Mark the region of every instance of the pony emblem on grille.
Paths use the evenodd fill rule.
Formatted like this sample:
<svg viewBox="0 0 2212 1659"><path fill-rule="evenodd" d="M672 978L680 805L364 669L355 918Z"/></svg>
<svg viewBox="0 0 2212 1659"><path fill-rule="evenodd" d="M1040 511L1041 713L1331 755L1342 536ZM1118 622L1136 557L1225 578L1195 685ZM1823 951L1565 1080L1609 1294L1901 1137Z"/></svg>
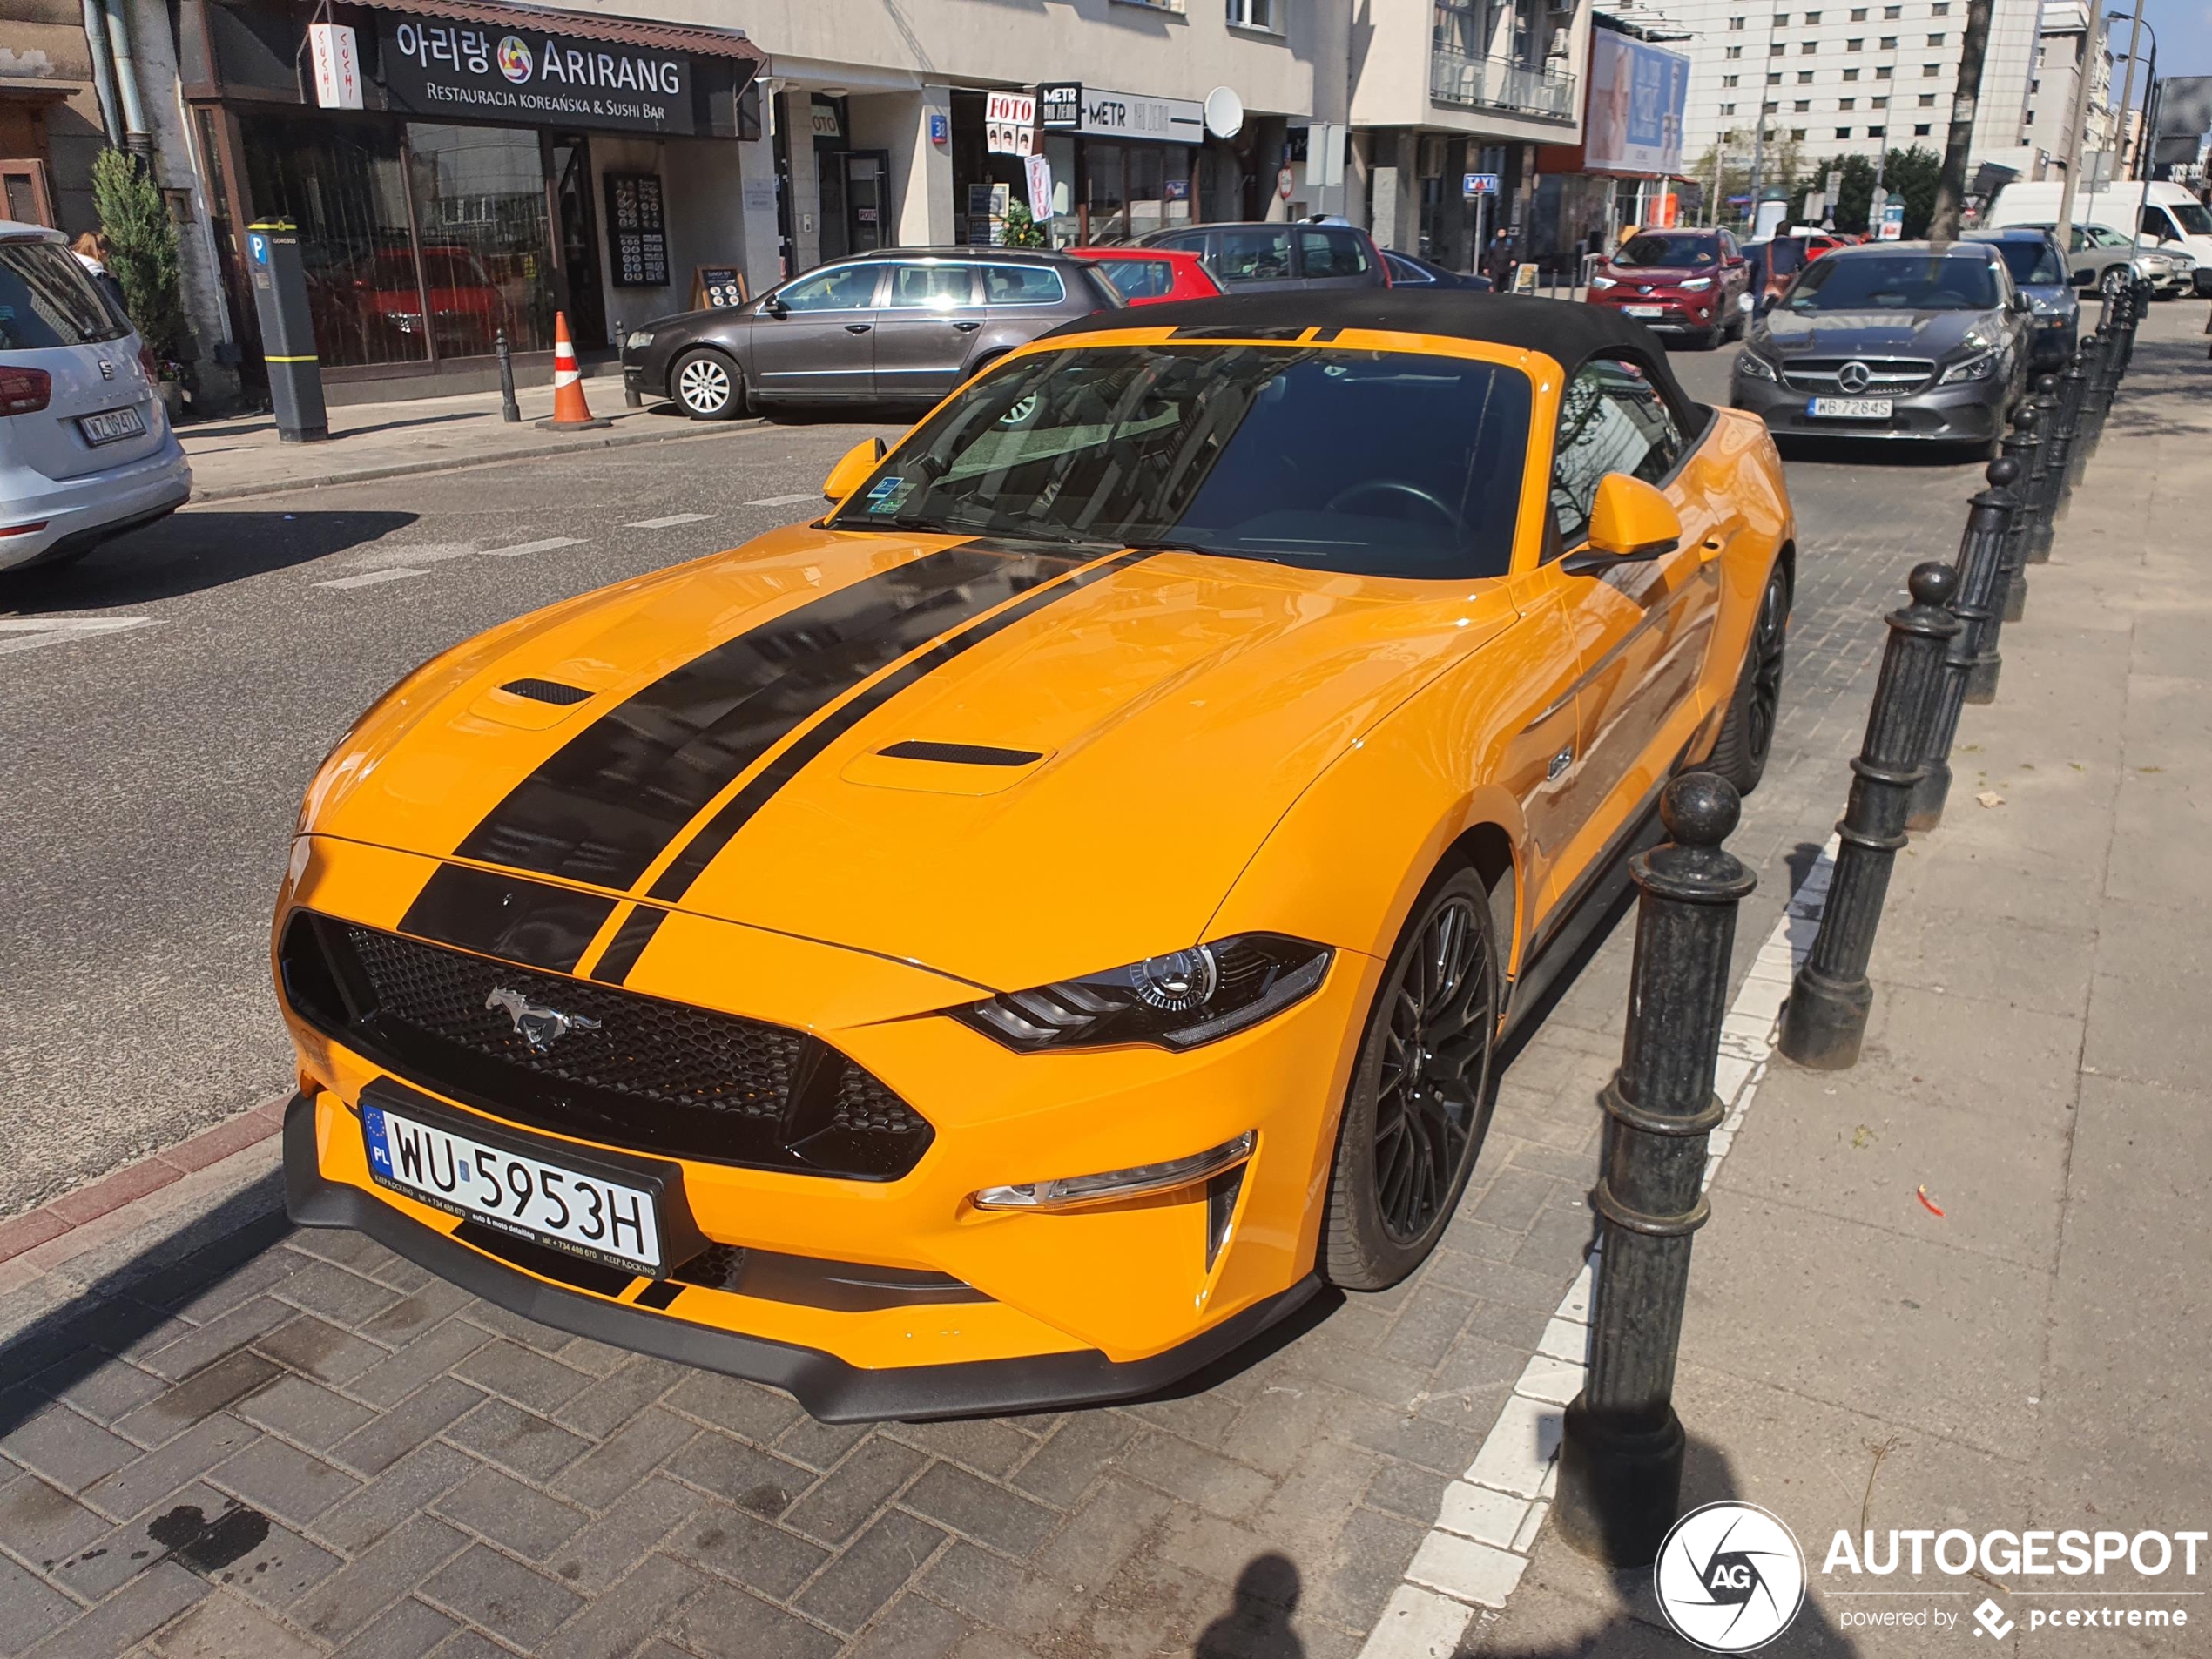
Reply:
<svg viewBox="0 0 2212 1659"><path fill-rule="evenodd" d="M486 999L485 1008L500 1008L509 1015L516 1031L534 1053L544 1054L571 1030L597 1030L602 1022L586 1016L572 1015L529 1001L523 994L503 987L495 987Z"/></svg>

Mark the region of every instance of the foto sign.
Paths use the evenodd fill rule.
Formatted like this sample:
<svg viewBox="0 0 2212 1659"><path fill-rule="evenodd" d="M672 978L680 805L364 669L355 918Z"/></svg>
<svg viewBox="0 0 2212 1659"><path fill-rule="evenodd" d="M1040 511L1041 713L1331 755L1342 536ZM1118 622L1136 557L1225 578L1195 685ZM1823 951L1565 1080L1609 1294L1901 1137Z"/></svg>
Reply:
<svg viewBox="0 0 2212 1659"><path fill-rule="evenodd" d="M395 111L446 119L459 117L687 135L695 132L691 59L686 53L607 43L521 28L508 32L489 24L444 22L380 14L381 57L388 104Z"/></svg>
<svg viewBox="0 0 2212 1659"><path fill-rule="evenodd" d="M1470 199L1481 197L1496 197L1500 192L1500 175L1494 173L1467 172L1463 175L1463 197Z"/></svg>
<svg viewBox="0 0 2212 1659"><path fill-rule="evenodd" d="M363 109L359 51L356 33L351 25L320 23L308 25L308 37L314 77L317 103L320 107L352 110Z"/></svg>
<svg viewBox="0 0 2212 1659"><path fill-rule="evenodd" d="M987 152L1027 158L1035 152L1037 98L1028 93L993 92L987 94L986 116L986 145Z"/></svg>

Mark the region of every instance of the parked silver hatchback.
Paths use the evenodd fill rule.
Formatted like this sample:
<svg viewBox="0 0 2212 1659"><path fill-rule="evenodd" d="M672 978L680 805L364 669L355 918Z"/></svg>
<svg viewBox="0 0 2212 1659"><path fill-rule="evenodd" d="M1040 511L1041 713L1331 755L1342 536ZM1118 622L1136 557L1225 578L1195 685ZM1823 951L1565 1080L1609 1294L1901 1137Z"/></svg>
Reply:
<svg viewBox="0 0 2212 1659"><path fill-rule="evenodd" d="M175 510L191 496L192 470L167 421L140 341L74 258L59 233L36 226L0 219L0 570L62 561Z"/></svg>

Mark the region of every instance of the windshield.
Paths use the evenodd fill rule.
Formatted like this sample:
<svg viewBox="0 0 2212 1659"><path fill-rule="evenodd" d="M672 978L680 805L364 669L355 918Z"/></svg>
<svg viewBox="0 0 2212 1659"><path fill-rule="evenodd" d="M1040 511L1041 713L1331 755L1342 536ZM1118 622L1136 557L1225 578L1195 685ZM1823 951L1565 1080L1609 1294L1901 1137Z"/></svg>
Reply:
<svg viewBox="0 0 2212 1659"><path fill-rule="evenodd" d="M2002 256L2016 284L2023 286L2054 286L2064 284L2067 278L2055 248L2046 241L2010 239L1992 243Z"/></svg>
<svg viewBox="0 0 2212 1659"><path fill-rule="evenodd" d="M1705 267L1718 264L1717 242L1706 236L1648 234L1636 236L1625 244L1613 262L1617 266L1661 267Z"/></svg>
<svg viewBox="0 0 2212 1659"><path fill-rule="evenodd" d="M0 350L45 349L112 340L128 333L127 326L118 319L73 254L51 242L25 240L0 243Z"/></svg>
<svg viewBox="0 0 2212 1659"><path fill-rule="evenodd" d="M2168 210L2177 221L2183 232L2190 235L2212 236L2212 214L2201 204L2193 201L2167 204Z"/></svg>
<svg viewBox="0 0 2212 1659"><path fill-rule="evenodd" d="M1502 576L1510 563L1531 406L1531 382L1522 370L1449 357L1319 347L1158 346L1070 348L1016 361L969 385L898 447L867 487L828 521L837 529L896 528L1114 547L1156 544L1351 574L1429 578Z"/></svg>
<svg viewBox="0 0 2212 1659"><path fill-rule="evenodd" d="M1998 305L1996 281L1988 261L1984 257L1920 253L1837 254L1808 266L1784 302L1791 312L1849 312L1880 310L1988 310Z"/></svg>

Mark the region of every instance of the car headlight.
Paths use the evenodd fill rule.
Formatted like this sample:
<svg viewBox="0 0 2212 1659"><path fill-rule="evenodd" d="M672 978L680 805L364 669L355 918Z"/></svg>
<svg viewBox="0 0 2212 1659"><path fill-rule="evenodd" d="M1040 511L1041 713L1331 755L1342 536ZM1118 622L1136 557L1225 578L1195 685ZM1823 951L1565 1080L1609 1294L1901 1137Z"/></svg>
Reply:
<svg viewBox="0 0 2212 1659"><path fill-rule="evenodd" d="M1684 280L1678 286L1685 291L1700 291L1710 288L1713 285L1713 280L1710 277L1698 277Z"/></svg>
<svg viewBox="0 0 2212 1659"><path fill-rule="evenodd" d="M1595 290L1608 289L1618 286L1616 280L1602 275L1595 274L1591 277L1588 286Z"/></svg>
<svg viewBox="0 0 2212 1659"><path fill-rule="evenodd" d="M1996 367L1996 353L1984 354L1952 365L1945 370L1938 385L1946 385L1985 380L1990 377Z"/></svg>
<svg viewBox="0 0 2212 1659"><path fill-rule="evenodd" d="M635 330L629 334L624 342L625 348L633 351L644 349L651 346L655 335L651 330Z"/></svg>
<svg viewBox="0 0 2212 1659"><path fill-rule="evenodd" d="M1329 947L1278 934L1257 933L1238 935L1098 973L990 999L953 1010L956 1018L1020 1052L1141 1042L1182 1051L1220 1039L1263 1021L1306 996L1320 985L1333 953Z"/></svg>
<svg viewBox="0 0 2212 1659"><path fill-rule="evenodd" d="M1736 369L1747 378L1771 381L1778 381L1778 375L1775 367L1754 353L1747 349L1737 358Z"/></svg>

